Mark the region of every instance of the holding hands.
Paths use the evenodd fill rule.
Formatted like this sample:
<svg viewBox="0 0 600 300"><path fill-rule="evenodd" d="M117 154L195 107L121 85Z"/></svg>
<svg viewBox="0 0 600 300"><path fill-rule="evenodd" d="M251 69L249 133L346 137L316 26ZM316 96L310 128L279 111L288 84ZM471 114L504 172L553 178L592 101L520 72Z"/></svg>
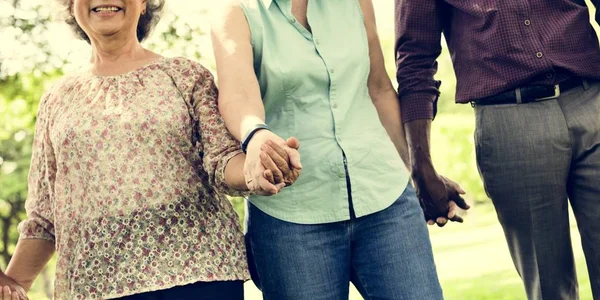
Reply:
<svg viewBox="0 0 600 300"><path fill-rule="evenodd" d="M261 195L275 195L283 188L293 184L299 176L302 168L300 161L300 155L298 151L300 144L296 138L292 137L285 140L268 130L258 130L254 135L248 144L244 170L245 180L249 190Z"/></svg>
<svg viewBox="0 0 600 300"><path fill-rule="evenodd" d="M10 277L0 272L0 300L27 300L28 298L25 291L23 287Z"/></svg>
<svg viewBox="0 0 600 300"><path fill-rule="evenodd" d="M449 179L434 172L427 172L419 174L413 171L412 177L416 192L425 214L425 218L429 225L436 224L441 227L445 226L449 220L455 222L463 223L463 219L457 213L459 208L467 211L470 207L462 197L465 192L457 183Z"/></svg>

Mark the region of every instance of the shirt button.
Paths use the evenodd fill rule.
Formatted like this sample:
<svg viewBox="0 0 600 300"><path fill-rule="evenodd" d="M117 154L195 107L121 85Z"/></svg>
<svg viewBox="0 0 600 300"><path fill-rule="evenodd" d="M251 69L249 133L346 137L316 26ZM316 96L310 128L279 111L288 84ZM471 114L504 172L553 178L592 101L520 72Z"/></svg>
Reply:
<svg viewBox="0 0 600 300"><path fill-rule="evenodd" d="M296 21L296 19L292 18L290 18L289 21L291 23L295 23Z"/></svg>
<svg viewBox="0 0 600 300"><path fill-rule="evenodd" d="M333 103L332 106L332 108L336 109L338 107L336 103Z"/></svg>
<svg viewBox="0 0 600 300"><path fill-rule="evenodd" d="M314 41L316 45L319 45L320 43L318 39L315 39Z"/></svg>
<svg viewBox="0 0 600 300"><path fill-rule="evenodd" d="M546 76L547 79L549 79L553 78L553 74L549 73L547 73Z"/></svg>
<svg viewBox="0 0 600 300"><path fill-rule="evenodd" d="M526 20L525 19L524 24L527 26L531 25L531 21L530 20Z"/></svg>
<svg viewBox="0 0 600 300"><path fill-rule="evenodd" d="M536 55L537 58L542 58L543 57L543 53L541 52L537 52Z"/></svg>
<svg viewBox="0 0 600 300"><path fill-rule="evenodd" d="M345 176L346 176L344 172L340 172L339 174L338 172L338 177L341 178L345 178Z"/></svg>
<svg viewBox="0 0 600 300"><path fill-rule="evenodd" d="M332 68L330 68L329 71L332 75L333 74L335 73L335 70Z"/></svg>

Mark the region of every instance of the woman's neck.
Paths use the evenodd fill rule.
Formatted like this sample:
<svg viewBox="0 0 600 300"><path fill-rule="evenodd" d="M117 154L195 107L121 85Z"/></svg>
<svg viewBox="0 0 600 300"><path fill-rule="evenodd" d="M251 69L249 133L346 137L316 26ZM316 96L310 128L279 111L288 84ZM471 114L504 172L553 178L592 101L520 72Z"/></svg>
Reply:
<svg viewBox="0 0 600 300"><path fill-rule="evenodd" d="M144 49L137 39L130 39L125 41L119 40L92 41L92 55L90 60L91 66L91 72L96 75L105 76L117 75L129 72L138 68L160 57L160 56L148 50Z"/></svg>

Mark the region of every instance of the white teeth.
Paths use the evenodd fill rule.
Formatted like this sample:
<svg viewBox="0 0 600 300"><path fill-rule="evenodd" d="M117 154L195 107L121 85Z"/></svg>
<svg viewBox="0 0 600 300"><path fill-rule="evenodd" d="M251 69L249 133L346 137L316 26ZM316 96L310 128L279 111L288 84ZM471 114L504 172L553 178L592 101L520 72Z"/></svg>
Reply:
<svg viewBox="0 0 600 300"><path fill-rule="evenodd" d="M99 7L94 9L95 12L115 12L119 10L121 10L117 7Z"/></svg>

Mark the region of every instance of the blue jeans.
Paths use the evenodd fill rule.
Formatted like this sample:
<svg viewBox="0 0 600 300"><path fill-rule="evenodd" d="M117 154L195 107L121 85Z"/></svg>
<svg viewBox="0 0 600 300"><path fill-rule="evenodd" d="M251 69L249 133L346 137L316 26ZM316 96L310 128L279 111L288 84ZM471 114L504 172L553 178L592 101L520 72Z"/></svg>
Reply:
<svg viewBox="0 0 600 300"><path fill-rule="evenodd" d="M327 300L348 299L350 282L352 282L365 299L415 300L424 299L431 300L444 299L437 275L427 228L424 217L413 187L409 184L405 191L389 208L374 214L341 222L309 225L291 223L271 217L249 203L246 240L252 277L257 286L262 289L265 300Z"/></svg>

